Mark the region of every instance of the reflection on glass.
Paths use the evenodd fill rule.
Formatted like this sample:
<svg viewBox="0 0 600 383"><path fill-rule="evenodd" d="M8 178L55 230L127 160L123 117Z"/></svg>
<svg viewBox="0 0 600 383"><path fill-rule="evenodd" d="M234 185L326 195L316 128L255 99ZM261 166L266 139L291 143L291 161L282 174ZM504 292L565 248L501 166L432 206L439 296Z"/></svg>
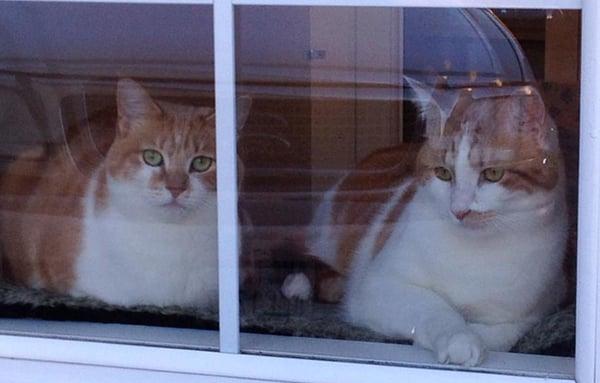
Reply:
<svg viewBox="0 0 600 383"><path fill-rule="evenodd" d="M489 350L574 355L573 293L577 174L577 66L563 66L557 51L568 51L576 58L579 22L577 12L548 13L540 11L437 9L242 7L238 11L238 84L240 91L253 93L255 104L247 127L239 134L240 150L246 167L240 208L249 214L255 227L246 237L256 277L251 292L242 302L242 330L275 334L405 343L409 342L429 350L438 362L470 366L482 364ZM257 56L253 36L275 35L278 43L264 46ZM283 25L293 25L294 34L286 32ZM256 35L241 32L253 29Z"/></svg>
<svg viewBox="0 0 600 383"><path fill-rule="evenodd" d="M52 319L87 320L181 326L215 326L218 291L217 278L217 228L215 123L212 57L212 18L210 6L175 6L54 3L0 4L1 40L5 49L0 53L2 114L6 117L1 127L2 177L0 183L0 241L2 248L2 312L10 316L39 316Z"/></svg>

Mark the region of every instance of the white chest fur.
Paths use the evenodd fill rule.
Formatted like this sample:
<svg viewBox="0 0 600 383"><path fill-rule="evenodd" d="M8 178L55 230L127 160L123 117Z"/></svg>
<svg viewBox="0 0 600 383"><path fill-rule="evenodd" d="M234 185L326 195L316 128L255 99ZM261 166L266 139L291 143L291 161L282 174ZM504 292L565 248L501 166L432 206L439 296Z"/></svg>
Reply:
<svg viewBox="0 0 600 383"><path fill-rule="evenodd" d="M76 266L76 280L73 293L97 297L109 303L128 306L144 304L159 305L174 305L203 307L216 302L218 287L217 256L216 201L210 201L182 224L161 223L127 218L117 209L109 204L107 208L100 213L94 213L92 193L88 192L86 198L84 235L81 249Z"/></svg>
<svg viewBox="0 0 600 383"><path fill-rule="evenodd" d="M531 310L560 274L565 239L562 235L566 219L558 210L549 224L532 226L522 231L515 231L508 234L485 237L460 235L453 223L441 220L434 207L422 200L421 191L408 206L389 241L368 267L357 262L351 273L351 283L363 279L367 268L369 277L379 280L389 279L424 287L436 292L460 309L464 308L467 318L476 321L508 321L517 319ZM554 290L552 294L559 298L563 292ZM407 221L411 224L402 224Z"/></svg>
<svg viewBox="0 0 600 383"><path fill-rule="evenodd" d="M533 225L505 236L474 237L457 235L455 224L440 219L438 211L423 198L422 192L418 192L403 214L383 249L372 260L370 252L360 250L372 248L373 235L365 237L350 272L345 300L346 312L350 321L389 335L412 338L419 345L436 351L440 360L445 360L449 344L456 341L462 351L449 358L454 364L476 364L480 360L482 347L494 350L507 350L538 320L561 301L564 288L561 265L564 250L566 219L563 208L557 207L544 225Z"/></svg>

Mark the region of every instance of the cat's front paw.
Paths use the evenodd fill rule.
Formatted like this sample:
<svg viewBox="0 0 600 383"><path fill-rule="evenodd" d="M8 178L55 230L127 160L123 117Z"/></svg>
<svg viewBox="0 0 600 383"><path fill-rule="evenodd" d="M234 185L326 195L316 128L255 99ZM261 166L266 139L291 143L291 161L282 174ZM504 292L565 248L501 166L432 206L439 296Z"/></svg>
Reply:
<svg viewBox="0 0 600 383"><path fill-rule="evenodd" d="M291 299L308 300L312 295L312 288L311 283L307 276L303 273L295 273L287 276L284 281L281 287L281 292L286 298Z"/></svg>
<svg viewBox="0 0 600 383"><path fill-rule="evenodd" d="M435 350L439 363L462 365L468 367L472 367L480 364L484 357L485 353L485 347L481 338L474 333L467 330L441 335L435 343Z"/></svg>

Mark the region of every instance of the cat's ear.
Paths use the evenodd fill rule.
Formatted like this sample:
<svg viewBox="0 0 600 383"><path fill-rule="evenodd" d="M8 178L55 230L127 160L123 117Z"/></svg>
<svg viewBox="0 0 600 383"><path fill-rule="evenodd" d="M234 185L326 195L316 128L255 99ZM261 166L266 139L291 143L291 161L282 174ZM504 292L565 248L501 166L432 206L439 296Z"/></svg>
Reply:
<svg viewBox="0 0 600 383"><path fill-rule="evenodd" d="M237 98L236 112L237 126L237 131L242 130L245 125L248 118L252 103L252 100L250 96L245 95Z"/></svg>
<svg viewBox="0 0 600 383"><path fill-rule="evenodd" d="M525 86L517 89L510 98L511 100L511 113L517 117L517 132L522 135L528 136L534 139L544 147L553 147L556 139L556 129L552 119L548 116L544 102L542 97L538 90L531 86Z"/></svg>
<svg viewBox="0 0 600 383"><path fill-rule="evenodd" d="M201 107L197 108L197 117L207 121L212 120L214 121L216 118L216 113L214 108L210 107Z"/></svg>
<svg viewBox="0 0 600 383"><path fill-rule="evenodd" d="M546 117L547 119L545 105L542 97L537 89L531 86L525 86L517 89L514 94L515 99L518 103L520 119L521 124L527 124L525 125L535 124L544 125Z"/></svg>
<svg viewBox="0 0 600 383"><path fill-rule="evenodd" d="M454 91L455 97L454 103L448 117L449 120L453 120L452 119L460 124L460 122L466 111L472 104L474 100L473 96L472 89L468 88Z"/></svg>
<svg viewBox="0 0 600 383"><path fill-rule="evenodd" d="M117 106L120 123L119 129L126 130L131 126L131 122L136 120L157 118L161 113L161 109L152 99L146 90L136 82L130 79L120 79L117 85Z"/></svg>
<svg viewBox="0 0 600 383"><path fill-rule="evenodd" d="M244 126L247 120L252 102L252 99L248 96L242 96L237 98L236 112L237 126L237 130L241 130ZM212 120L216 119L216 113L214 108L200 108L201 112L201 117L207 120Z"/></svg>
<svg viewBox="0 0 600 383"><path fill-rule="evenodd" d="M414 94L412 101L417 105L420 116L424 120L426 127L425 135L428 137L440 136L443 131L445 125L448 118L452 112L459 98L459 94L455 91L441 87L432 87L420 82L417 80L404 75L404 79L412 90Z"/></svg>

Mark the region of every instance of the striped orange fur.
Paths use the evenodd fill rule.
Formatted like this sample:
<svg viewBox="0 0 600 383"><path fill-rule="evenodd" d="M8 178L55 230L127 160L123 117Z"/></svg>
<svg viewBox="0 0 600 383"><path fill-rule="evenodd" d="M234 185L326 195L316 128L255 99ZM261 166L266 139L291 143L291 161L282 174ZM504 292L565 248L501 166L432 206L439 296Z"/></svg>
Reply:
<svg viewBox="0 0 600 383"><path fill-rule="evenodd" d="M71 294L93 296L116 304L205 304L216 299L217 280L216 265L216 176L215 119L213 108L177 104L152 99L144 88L131 80L125 79L118 82L117 96L118 116L116 126L94 125L95 136L109 151L103 156L79 134L63 145L25 153L9 166L0 179L0 240L3 250L3 265L5 277L17 284ZM161 160L152 165L144 157L149 150L159 154ZM198 170L192 166L195 158L207 158L208 167ZM239 111L240 121L244 121L248 108Z"/></svg>

